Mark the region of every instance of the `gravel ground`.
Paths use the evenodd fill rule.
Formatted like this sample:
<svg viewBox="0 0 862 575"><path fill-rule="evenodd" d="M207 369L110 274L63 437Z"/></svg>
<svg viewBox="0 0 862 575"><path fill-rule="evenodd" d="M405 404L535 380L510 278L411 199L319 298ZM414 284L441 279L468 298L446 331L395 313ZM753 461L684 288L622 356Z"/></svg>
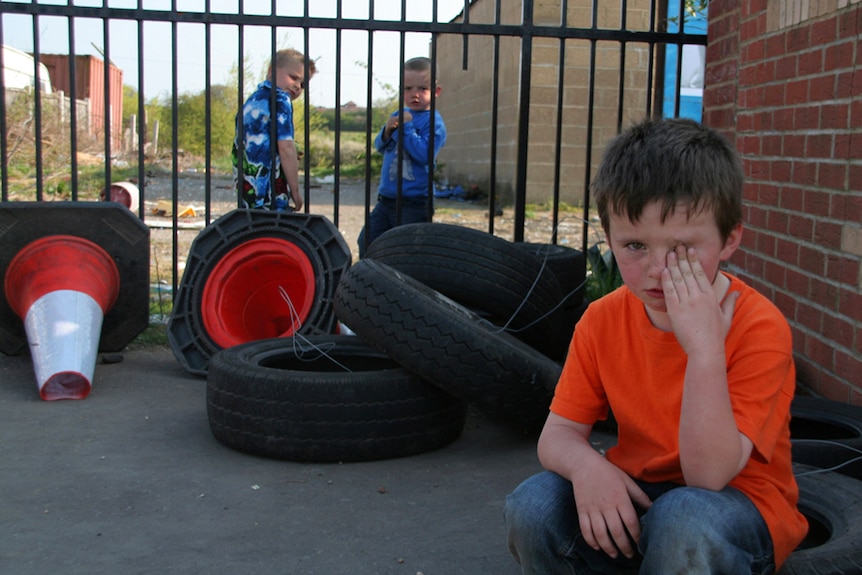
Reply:
<svg viewBox="0 0 862 575"><path fill-rule="evenodd" d="M156 214L160 201L171 201L173 184L171 176L154 176L145 183L146 211L145 220L151 228L151 278L154 284L172 285L173 251L176 244L177 267L182 272L191 243L205 225L206 183L203 173L181 173L178 178L178 203L180 212L189 205L194 208L195 215L180 217L175 244L171 218ZM366 188L365 182L349 181L338 184L338 190L333 183L314 184L310 189L309 213L324 215L336 224L351 249L354 261L358 259L358 236L364 223ZM434 222L454 224L489 231L487 203L457 201L448 199L436 199ZM211 184L211 205L210 222L236 208L232 178L213 176ZM526 220L525 242L551 243L553 235L553 220L551 211L530 211ZM558 243L580 249L582 241L581 214L576 212L568 212L561 215L558 227ZM513 240L514 220L511 208L503 208L503 214L494 218L494 235ZM370 187L370 196L376 200L376 181ZM591 228L591 244L597 238L594 224Z"/></svg>

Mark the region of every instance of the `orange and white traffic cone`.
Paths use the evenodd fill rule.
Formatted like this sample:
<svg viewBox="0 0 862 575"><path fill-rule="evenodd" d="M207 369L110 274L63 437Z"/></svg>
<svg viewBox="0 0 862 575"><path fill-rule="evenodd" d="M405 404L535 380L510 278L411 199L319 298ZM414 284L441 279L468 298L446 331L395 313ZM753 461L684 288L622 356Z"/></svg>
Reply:
<svg viewBox="0 0 862 575"><path fill-rule="evenodd" d="M23 320L34 365L40 395L43 400L84 399L91 390L104 314L112 307L119 293L120 276L116 263L106 251L93 242L76 236L54 235L35 240L19 251L10 263L5 274L5 291L10 307Z"/></svg>

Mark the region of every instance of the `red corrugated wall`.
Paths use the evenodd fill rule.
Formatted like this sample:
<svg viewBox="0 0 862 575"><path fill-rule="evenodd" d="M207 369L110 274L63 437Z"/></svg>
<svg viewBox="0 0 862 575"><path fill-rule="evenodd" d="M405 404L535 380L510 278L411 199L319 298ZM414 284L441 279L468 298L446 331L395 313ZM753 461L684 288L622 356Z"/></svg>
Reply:
<svg viewBox="0 0 862 575"><path fill-rule="evenodd" d="M92 55L75 56L76 91L75 98L81 100L90 99L90 114L89 129L91 134L104 138L105 130L105 68L104 61ZM110 116L111 150L119 151L122 145L123 85L123 71L111 63L108 69L110 102L108 108ZM47 66L54 89L70 94L70 73L69 56L61 54L42 54L39 59Z"/></svg>

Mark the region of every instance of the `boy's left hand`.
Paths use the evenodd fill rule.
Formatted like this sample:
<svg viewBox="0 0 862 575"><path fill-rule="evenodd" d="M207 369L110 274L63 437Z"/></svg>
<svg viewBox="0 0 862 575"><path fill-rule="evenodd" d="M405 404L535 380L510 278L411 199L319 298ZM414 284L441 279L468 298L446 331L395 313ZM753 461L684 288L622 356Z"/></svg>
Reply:
<svg viewBox="0 0 862 575"><path fill-rule="evenodd" d="M723 302L719 302L715 289L702 267L694 247L679 246L667 255L667 266L662 275L662 283L667 311L673 331L681 345L688 355L702 351L714 350L718 347L723 350L725 339L731 324L738 292L728 293Z"/></svg>

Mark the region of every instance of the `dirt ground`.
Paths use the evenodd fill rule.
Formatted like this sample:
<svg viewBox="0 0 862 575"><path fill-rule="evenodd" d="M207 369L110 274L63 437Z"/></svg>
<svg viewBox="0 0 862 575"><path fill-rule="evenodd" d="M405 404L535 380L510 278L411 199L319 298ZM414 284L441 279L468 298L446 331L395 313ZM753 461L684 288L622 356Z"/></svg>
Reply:
<svg viewBox="0 0 862 575"><path fill-rule="evenodd" d="M355 262L358 258L358 237L364 223L366 188L365 181L340 182L337 188L333 183L314 183L310 189L309 213L324 215L337 226L351 250ZM156 176L144 183L146 222L151 227L151 282L169 286L172 282L174 239L170 214L160 210L172 197L173 182L169 176ZM206 182L202 173L181 174L178 180L178 214L191 207L186 215L178 218L179 226L176 239L177 268L182 272L191 244L206 224ZM484 231L490 231L488 202L468 202L438 198L435 202L434 222L460 225ZM236 208L232 179L213 177L210 187L211 207L209 222ZM553 214L549 211L528 209L524 237L526 242L551 243L553 236ZM557 232L557 243L579 249L582 245L582 212L567 211L560 214ZM494 218L493 234L511 241L514 237L514 214L510 205ZM590 245L598 239L597 225L594 221L590 227ZM376 200L376 181L370 187L371 198Z"/></svg>

